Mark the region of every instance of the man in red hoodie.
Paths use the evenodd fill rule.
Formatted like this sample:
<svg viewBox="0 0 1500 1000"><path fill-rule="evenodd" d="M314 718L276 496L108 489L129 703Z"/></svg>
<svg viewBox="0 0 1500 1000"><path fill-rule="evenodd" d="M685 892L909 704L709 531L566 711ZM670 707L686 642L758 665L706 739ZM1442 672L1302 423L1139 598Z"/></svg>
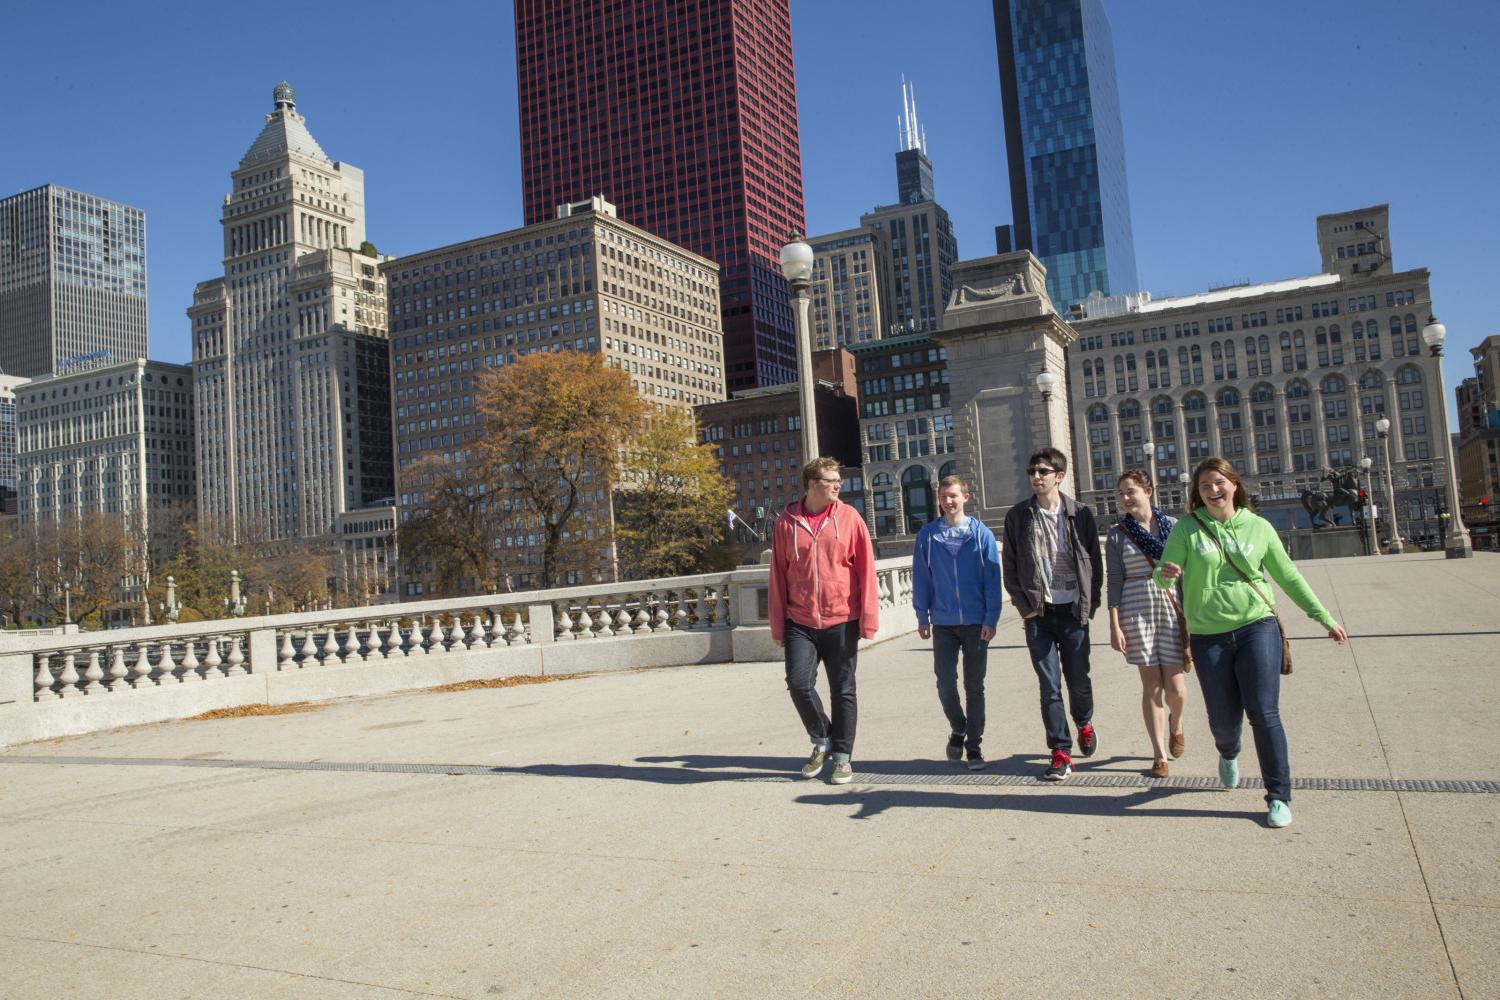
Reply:
<svg viewBox="0 0 1500 1000"><path fill-rule="evenodd" d="M837 498L842 482L838 461L830 458L814 458L801 472L802 499L788 504L773 526L769 592L769 616L773 641L784 646L787 687L814 747L802 771L803 778L817 778L829 753L833 755L832 784L847 784L853 777L851 758L857 715L855 672L859 638L873 639L878 627L878 594L872 545L862 515ZM821 659L827 672L833 710L831 723L816 690L817 666Z"/></svg>

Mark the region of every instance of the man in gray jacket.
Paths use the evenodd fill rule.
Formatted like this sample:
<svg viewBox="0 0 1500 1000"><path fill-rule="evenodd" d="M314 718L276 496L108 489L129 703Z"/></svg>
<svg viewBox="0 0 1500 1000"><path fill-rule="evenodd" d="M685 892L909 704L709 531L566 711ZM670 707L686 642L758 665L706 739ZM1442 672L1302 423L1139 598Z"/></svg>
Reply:
<svg viewBox="0 0 1500 1000"><path fill-rule="evenodd" d="M1070 713L1077 727L1079 752L1091 757L1098 745L1092 722L1093 702L1090 676L1089 621L1100 602L1104 571L1092 509L1061 493L1060 485L1068 464L1063 452L1049 447L1034 453L1028 461L1027 475L1033 496L1013 506L1005 517L1001 560L1005 589L1023 619L1028 648L1039 683L1041 712L1052 757L1043 778L1060 782L1071 773L1072 738L1066 718ZM1067 683L1069 713L1063 708L1062 683Z"/></svg>

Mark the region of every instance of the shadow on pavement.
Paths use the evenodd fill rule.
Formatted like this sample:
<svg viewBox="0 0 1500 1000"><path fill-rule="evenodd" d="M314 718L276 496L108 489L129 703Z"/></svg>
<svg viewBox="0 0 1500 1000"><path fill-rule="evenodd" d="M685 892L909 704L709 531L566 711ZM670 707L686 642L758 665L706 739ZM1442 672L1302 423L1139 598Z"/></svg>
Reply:
<svg viewBox="0 0 1500 1000"><path fill-rule="evenodd" d="M1213 794L1219 790L1147 789L1124 795L1030 794L903 790L851 791L805 795L793 800L802 804L849 807L858 804L858 810L849 818L859 820L872 818L892 809L911 808L944 808L996 810L1102 817L1138 816L1156 818L1242 819L1260 824L1264 818L1261 811L1172 808L1137 808L1156 804L1174 795L1191 794Z"/></svg>

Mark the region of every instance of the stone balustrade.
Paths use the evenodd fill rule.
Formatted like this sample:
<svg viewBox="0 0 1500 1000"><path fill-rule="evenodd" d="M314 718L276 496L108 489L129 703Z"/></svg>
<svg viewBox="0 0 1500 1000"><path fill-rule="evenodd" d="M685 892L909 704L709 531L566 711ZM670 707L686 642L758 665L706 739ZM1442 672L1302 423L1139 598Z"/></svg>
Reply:
<svg viewBox="0 0 1500 1000"><path fill-rule="evenodd" d="M476 679L705 663L780 659L767 625L767 567L753 566L717 574L261 617L251 617L97 632L0 634L0 745L183 717L210 710L256 704L274 705L413 689ZM908 556L876 564L883 619L877 640L914 629Z"/></svg>

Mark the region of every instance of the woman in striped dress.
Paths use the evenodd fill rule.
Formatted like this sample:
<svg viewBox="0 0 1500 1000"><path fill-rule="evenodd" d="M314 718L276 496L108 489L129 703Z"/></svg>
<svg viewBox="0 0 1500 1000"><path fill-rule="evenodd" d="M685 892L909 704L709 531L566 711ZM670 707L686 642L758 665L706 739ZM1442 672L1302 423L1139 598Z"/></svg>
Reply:
<svg viewBox="0 0 1500 1000"><path fill-rule="evenodd" d="M1121 474L1116 485L1123 516L1109 531L1105 546L1112 648L1124 654L1128 663L1138 668L1142 689L1142 713L1153 750L1153 765L1147 773L1155 777L1168 777L1167 757L1180 758L1186 747L1182 728L1186 691L1187 663L1182 638L1181 613L1175 592L1156 586L1151 578L1174 520L1152 505L1154 490L1146 473L1134 470Z"/></svg>

